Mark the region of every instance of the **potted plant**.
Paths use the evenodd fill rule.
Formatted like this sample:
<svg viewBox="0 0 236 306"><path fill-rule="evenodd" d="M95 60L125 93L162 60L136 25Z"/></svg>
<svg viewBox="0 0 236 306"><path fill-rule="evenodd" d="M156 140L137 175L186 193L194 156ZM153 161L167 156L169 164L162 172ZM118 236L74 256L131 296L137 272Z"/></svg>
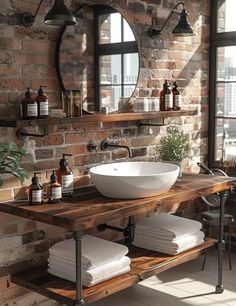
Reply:
<svg viewBox="0 0 236 306"><path fill-rule="evenodd" d="M179 176L182 176L181 165L184 158L190 157L190 152L191 148L188 139L187 135L184 135L184 133L179 131L176 127L170 125L167 129L167 134L160 139L160 143L157 147L156 149L158 154L159 154L160 159L164 162L168 162L173 163L179 166L180 168L180 172Z"/></svg>
<svg viewBox="0 0 236 306"><path fill-rule="evenodd" d="M18 147L18 145L13 142L2 142L4 143L0 143L0 187L2 186L3 182L3 178L4 174L9 174L13 175L18 178L22 181L26 178L28 177L28 175L26 171L21 165L22 157L30 158L31 160L31 155L24 149Z"/></svg>

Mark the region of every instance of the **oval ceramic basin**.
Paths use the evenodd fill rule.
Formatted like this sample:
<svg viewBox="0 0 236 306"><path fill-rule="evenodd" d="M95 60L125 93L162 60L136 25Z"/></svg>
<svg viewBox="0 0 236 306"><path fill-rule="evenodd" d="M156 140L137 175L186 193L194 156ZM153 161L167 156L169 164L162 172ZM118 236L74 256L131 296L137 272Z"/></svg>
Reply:
<svg viewBox="0 0 236 306"><path fill-rule="evenodd" d="M93 183L100 193L107 197L116 198L124 198L128 199L150 197L168 191L175 183L179 173L179 167L175 165L166 163L156 162L122 162L120 163L113 163L95 166L90 169L90 173Z"/></svg>

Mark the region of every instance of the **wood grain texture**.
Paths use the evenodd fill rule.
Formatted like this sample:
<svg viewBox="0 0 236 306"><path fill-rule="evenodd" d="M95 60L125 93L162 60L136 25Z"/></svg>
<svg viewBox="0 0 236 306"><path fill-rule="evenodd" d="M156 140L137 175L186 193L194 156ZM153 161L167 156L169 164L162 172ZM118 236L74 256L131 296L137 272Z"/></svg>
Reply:
<svg viewBox="0 0 236 306"><path fill-rule="evenodd" d="M18 128L22 127L35 126L39 125L42 126L52 125L69 124L78 123L101 122L108 122L125 121L146 120L171 117L187 116L196 115L196 111L182 110L178 111L153 112L139 113L114 113L105 115L98 113L91 115L84 115L83 117L53 118L42 119L30 120L16 120L0 119L0 127L18 127Z"/></svg>
<svg viewBox="0 0 236 306"><path fill-rule="evenodd" d="M132 261L130 272L101 283L89 288L83 288L83 297L86 303L91 303L117 292L132 286L142 280L171 268L180 264L194 259L200 256L203 250L208 248L214 245L214 239L209 239L202 245L177 255L173 256L163 254L156 252L135 247L131 247L129 255ZM48 297L71 306L74 305L76 295L75 284L71 282L53 276L46 272L46 267L43 267L13 275L11 281L19 285L35 291Z"/></svg>
<svg viewBox="0 0 236 306"><path fill-rule="evenodd" d="M205 195L229 189L236 184L236 177L230 177L216 176L193 174L186 174L179 178L174 186L167 192L153 197L138 199L115 199L107 198L98 193L94 187L90 187L78 189L76 193L73 197L64 199L61 203L53 204L48 204L29 206L27 202L21 201L14 202L0 203L0 211L3 212L53 225L62 227L71 231L81 230L95 227L100 224L107 222L141 214L146 214L152 211L170 211L172 206L187 200L198 198Z"/></svg>

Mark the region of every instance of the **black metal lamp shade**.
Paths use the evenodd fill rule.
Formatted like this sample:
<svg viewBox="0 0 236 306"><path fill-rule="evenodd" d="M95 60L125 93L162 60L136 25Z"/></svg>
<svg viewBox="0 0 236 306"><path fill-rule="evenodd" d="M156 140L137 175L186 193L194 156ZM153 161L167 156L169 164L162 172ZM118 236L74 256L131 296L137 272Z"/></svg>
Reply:
<svg viewBox="0 0 236 306"><path fill-rule="evenodd" d="M175 13L181 15L179 21L177 25L172 32L173 35L180 36L191 36L195 35L195 34L189 22L187 17L188 15L187 11L184 7L184 3L185 2L178 2L172 10L171 12L160 29L157 28L157 18L153 18L152 21L152 25L148 32L150 37L153 39L157 38L162 32L168 22L173 14ZM174 10L180 5L181 5L183 6L183 8L181 13Z"/></svg>
<svg viewBox="0 0 236 306"><path fill-rule="evenodd" d="M45 17L44 20L45 24L50 25L62 26L71 25L75 25L76 23L76 19L70 12L67 8L64 2L64 0L55 0L54 4L52 8Z"/></svg>
<svg viewBox="0 0 236 306"><path fill-rule="evenodd" d="M188 14L186 9L183 9L181 15L181 16L178 23L174 29L173 28L172 34L178 36L191 36L195 35L195 34L188 20Z"/></svg>

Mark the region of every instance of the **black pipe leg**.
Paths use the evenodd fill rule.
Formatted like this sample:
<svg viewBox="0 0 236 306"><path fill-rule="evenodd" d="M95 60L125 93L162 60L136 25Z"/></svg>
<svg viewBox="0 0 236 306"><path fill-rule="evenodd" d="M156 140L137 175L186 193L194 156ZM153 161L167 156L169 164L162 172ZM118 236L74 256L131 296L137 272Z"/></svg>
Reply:
<svg viewBox="0 0 236 306"><path fill-rule="evenodd" d="M83 235L83 233L79 231L75 231L73 234L73 235L75 242L76 268L76 301L74 305L74 306L78 306L85 305L85 303L82 297L82 248L81 239Z"/></svg>
<svg viewBox="0 0 236 306"><path fill-rule="evenodd" d="M227 199L228 191L224 191L220 193L220 211L219 230L219 235L217 243L218 257L218 284L217 284L215 292L218 293L222 293L224 290L222 276L223 255L223 253L224 249L225 251L225 242L223 238L224 234L224 210L226 199Z"/></svg>
<svg viewBox="0 0 236 306"><path fill-rule="evenodd" d="M232 270L232 265L231 250L231 225L229 225L228 228L228 249L229 265L229 269Z"/></svg>

